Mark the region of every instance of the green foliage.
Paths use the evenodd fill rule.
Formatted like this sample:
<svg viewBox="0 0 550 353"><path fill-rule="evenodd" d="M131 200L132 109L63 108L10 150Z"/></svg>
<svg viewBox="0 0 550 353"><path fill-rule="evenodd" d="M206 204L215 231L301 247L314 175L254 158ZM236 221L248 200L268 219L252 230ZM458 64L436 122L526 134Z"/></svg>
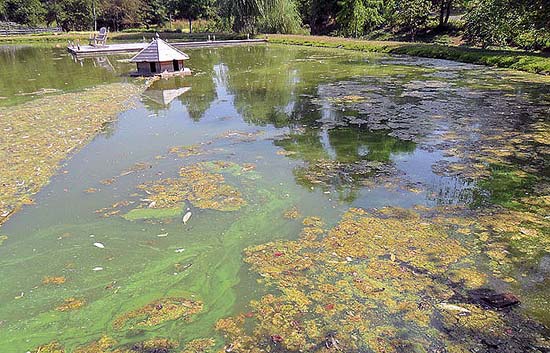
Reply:
<svg viewBox="0 0 550 353"><path fill-rule="evenodd" d="M68 0L58 5L60 8L54 21L65 30L87 30L92 28L93 18L91 0Z"/></svg>
<svg viewBox="0 0 550 353"><path fill-rule="evenodd" d="M165 23L168 18L167 8L164 1L160 0L143 0L143 7L141 10L141 19L143 24L148 28L155 26L161 26Z"/></svg>
<svg viewBox="0 0 550 353"><path fill-rule="evenodd" d="M550 6L543 0L530 0L526 1L508 0L478 0L465 17L466 25L465 38L472 44L480 44L485 47L492 45L502 46L507 45L518 46L530 49L545 49L550 48Z"/></svg>
<svg viewBox="0 0 550 353"><path fill-rule="evenodd" d="M419 30L427 24L431 10L431 3L427 0L399 0L397 3L397 9L396 13L397 17L397 24L402 28L409 31L412 40L414 41L416 35Z"/></svg>
<svg viewBox="0 0 550 353"><path fill-rule="evenodd" d="M4 7L5 13L7 18L11 21L19 23L32 25L36 25L40 24L45 13L44 7L42 5L39 0L5 0Z"/></svg>
<svg viewBox="0 0 550 353"><path fill-rule="evenodd" d="M261 17L258 22L258 27L261 32L268 33L296 33L300 30L302 22L295 0L278 0L266 10L264 16Z"/></svg>
<svg viewBox="0 0 550 353"><path fill-rule="evenodd" d="M383 22L383 17L381 11L383 8L383 2L379 0L344 0L338 3L341 8L337 16L337 20L341 27L341 31L344 35L357 37L362 35L366 32L370 31Z"/></svg>

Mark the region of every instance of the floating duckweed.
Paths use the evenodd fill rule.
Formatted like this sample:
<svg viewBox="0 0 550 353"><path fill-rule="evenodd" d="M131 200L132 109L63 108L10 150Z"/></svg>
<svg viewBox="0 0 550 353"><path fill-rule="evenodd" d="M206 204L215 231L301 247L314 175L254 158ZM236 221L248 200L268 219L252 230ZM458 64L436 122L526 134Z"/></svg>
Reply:
<svg viewBox="0 0 550 353"><path fill-rule="evenodd" d="M140 205L127 213L123 217L130 220L150 218L170 218L178 215L182 212L184 203L188 200L194 207L222 211L235 211L246 205L244 198L237 188L227 184L223 173L230 173L238 176L252 173L252 165L240 165L229 162L217 161L219 162L204 162L182 167L179 172L179 177L164 179L139 185L137 188L144 193L140 199ZM115 203L111 206L95 211L107 217L121 212L120 208L134 204L136 202L127 200Z"/></svg>
<svg viewBox="0 0 550 353"><path fill-rule="evenodd" d="M303 182L309 185L316 186L349 185L359 181L367 180L375 176L393 174L395 168L389 164L377 161L370 161L364 160L347 163L334 160L323 159L312 162L305 167L296 169L295 173L299 181Z"/></svg>
<svg viewBox="0 0 550 353"><path fill-rule="evenodd" d="M132 328L138 326L155 326L171 320L181 319L189 321L193 315L201 311L203 306L201 302L182 298L163 298L150 303L138 309L131 311L120 316L113 322L113 328L120 329L127 327Z"/></svg>
<svg viewBox="0 0 550 353"><path fill-rule="evenodd" d="M72 297L68 298L66 298L62 304L57 307L56 308L57 311L62 311L62 312L75 310L81 307L85 304L85 301L83 300Z"/></svg>
<svg viewBox="0 0 550 353"><path fill-rule="evenodd" d="M468 288L471 289L479 288L487 283L487 275L478 271L474 269L464 268L453 270L453 271L449 272L449 277L453 282L462 283Z"/></svg>
<svg viewBox="0 0 550 353"><path fill-rule="evenodd" d="M164 338L156 338L137 343L132 345L130 349L125 352L130 353L136 352L137 353L168 353L179 346L178 342Z"/></svg>
<svg viewBox="0 0 550 353"><path fill-rule="evenodd" d="M169 149L169 153L174 154L181 158L185 158L193 156L200 156L207 152L205 152L201 145L197 144L193 145L185 146L176 146L172 147Z"/></svg>
<svg viewBox="0 0 550 353"><path fill-rule="evenodd" d="M117 113L126 109L128 98L141 91L143 87L136 85L119 83L100 86L80 92L59 94L37 99L12 107L0 108L0 114L3 118L3 137L0 146L0 160L8 162L0 171L0 223L4 222L11 214L24 204L32 203L30 197L46 184L58 168L60 162L104 128L105 124L113 120Z"/></svg>
<svg viewBox="0 0 550 353"><path fill-rule="evenodd" d="M278 290L250 303L253 316L240 315L218 321L216 329L223 333L228 347L240 352L257 352L264 346L281 346L281 350L318 352L319 348L352 352L368 351L385 352L419 351L433 345L456 352L469 351L477 342L462 340L463 330L469 330L472 337L498 337L519 349L528 345L538 334L527 329L521 333L526 342L511 341L505 334L505 315L472 304L462 303L443 305L437 304L469 295L463 285L477 287L485 284L485 275L462 267L471 264L470 254L462 243L452 237L457 226L451 218L445 220L434 216L435 210L431 210L429 218L411 210L386 208L375 211L350 209L336 226L327 231L322 230L323 222L317 217L307 217L304 222L305 228L299 241L278 241L245 249L245 260L260 276L258 281ZM433 320L440 320L445 330L438 330ZM474 221L458 221L460 226L473 225ZM400 329L404 325L415 335L410 335ZM458 313L448 308L464 308Z"/></svg>
<svg viewBox="0 0 550 353"><path fill-rule="evenodd" d="M292 208L285 211L283 215L284 218L287 219L295 219L299 217L300 217L300 213L296 206L293 206Z"/></svg>
<svg viewBox="0 0 550 353"><path fill-rule="evenodd" d="M54 341L54 342L39 346L34 350L33 349L32 353L65 353L64 349L58 342Z"/></svg>
<svg viewBox="0 0 550 353"><path fill-rule="evenodd" d="M208 339L197 339L189 342L185 345L185 349L180 353L206 353L213 352L213 348L215 345L215 340L210 338Z"/></svg>
<svg viewBox="0 0 550 353"><path fill-rule="evenodd" d="M216 137L216 138L221 139L230 139L239 142L252 142L257 140L259 136L263 135L265 132L261 130L257 130L252 132L248 132L236 130L230 130L226 132L217 136Z"/></svg>
<svg viewBox="0 0 550 353"><path fill-rule="evenodd" d="M102 338L85 346L77 348L73 353L106 353L113 352L112 349L117 343L115 340L107 336L103 336ZM117 352L123 353L117 350Z"/></svg>
<svg viewBox="0 0 550 353"><path fill-rule="evenodd" d="M203 162L199 163L200 166L211 172L218 173L224 173L239 177L243 177L247 179L256 180L262 177L255 171L256 165L252 163L244 163L240 165L236 163L227 161L210 161L208 162Z"/></svg>
<svg viewBox="0 0 550 353"><path fill-rule="evenodd" d="M480 332L497 335L502 333L508 328L501 315L495 311L485 309L473 304L461 304L461 308L465 311L445 310L444 307L439 307L438 313L442 315L441 322L447 330L465 329L474 331L478 334Z"/></svg>
<svg viewBox="0 0 550 353"><path fill-rule="evenodd" d="M55 277L53 276L47 276L43 278L42 283L42 284L46 285L51 284L58 285L63 284L66 282L66 278L62 276Z"/></svg>
<svg viewBox="0 0 550 353"><path fill-rule="evenodd" d="M318 217L311 216L304 219L302 223L303 223L304 226L309 227L322 227L324 224L324 222Z"/></svg>

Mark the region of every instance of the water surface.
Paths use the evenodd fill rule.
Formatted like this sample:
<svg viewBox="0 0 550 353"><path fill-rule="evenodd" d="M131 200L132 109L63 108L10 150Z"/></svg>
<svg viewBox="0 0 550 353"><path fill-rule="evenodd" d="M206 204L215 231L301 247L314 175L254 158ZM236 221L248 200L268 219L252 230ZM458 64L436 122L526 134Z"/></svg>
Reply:
<svg viewBox="0 0 550 353"><path fill-rule="evenodd" d="M125 112L88 145L66 161L52 181L36 196L34 205L27 206L1 227L0 233L9 237L0 248L0 341L3 352L23 352L56 339L69 351L106 335L115 338L121 345L155 337L165 337L184 343L196 338L215 337L224 342L213 329L217 320L246 311L250 300L260 298L268 289L257 282L258 275L248 270L242 255L244 248L276 240L296 240L302 227L302 218L288 219L282 215L295 206L303 216L321 216L330 228L351 207L370 209L391 206L403 208L453 206L476 210L497 205L508 206L525 195L537 194L536 186L548 181L548 149L533 140L523 146L524 156L517 154L505 166L499 160L483 166L485 178L467 163L471 151L481 150L497 134L521 134L548 122L550 86L547 81L533 76L439 60L385 56L336 50L275 46L259 46L190 50L192 77L156 81L140 98L138 105ZM60 49L25 46L0 49L0 104L13 106L44 94L56 94L127 79L132 67L120 56L75 61ZM186 201L174 217L131 220L119 217L141 203L138 185L167 178L177 178L180 167L214 161L254 165L254 177L225 173L225 181L239 190L247 204L240 209L226 212L201 208ZM519 309L545 325L549 323L548 269L541 266L550 255L544 244L521 265L502 270L512 281L503 281L483 262L471 265L492 278L493 287L521 295L522 303ZM183 320L168 321L160 325L122 330L113 329L113 319L162 297L185 297L203 301L204 309L190 322ZM55 310L67 297L84 300L82 308L66 312ZM169 152L172 147L197 145L202 152L183 157ZM126 200L134 201L109 218L97 211ZM63 285L42 285L46 276L65 276ZM530 177L515 179L508 172L528 170ZM188 206L193 216L185 226L180 220ZM469 168L458 171L449 167L460 160ZM93 245L96 241L105 245L104 250Z"/></svg>

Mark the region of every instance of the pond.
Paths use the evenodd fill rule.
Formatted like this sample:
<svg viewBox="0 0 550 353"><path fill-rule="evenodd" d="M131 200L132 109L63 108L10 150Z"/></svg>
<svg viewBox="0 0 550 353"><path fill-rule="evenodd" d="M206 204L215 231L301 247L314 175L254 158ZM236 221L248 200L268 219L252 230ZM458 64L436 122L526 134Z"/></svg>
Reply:
<svg viewBox="0 0 550 353"><path fill-rule="evenodd" d="M550 80L542 77L440 60L274 45L189 50L192 76L155 81L89 143L65 160L46 186L0 228L0 344L2 352L288 352L303 351L389 352L544 351L550 348L550 196ZM32 46L0 47L0 104L6 113L35 100L120 82L142 84L127 75L133 68L126 55L74 60L60 48Z"/></svg>

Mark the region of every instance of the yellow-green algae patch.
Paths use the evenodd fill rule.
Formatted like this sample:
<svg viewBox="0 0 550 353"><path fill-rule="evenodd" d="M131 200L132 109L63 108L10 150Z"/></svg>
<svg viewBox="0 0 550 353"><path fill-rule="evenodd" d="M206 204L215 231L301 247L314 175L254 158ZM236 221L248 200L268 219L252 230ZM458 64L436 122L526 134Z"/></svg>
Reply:
<svg viewBox="0 0 550 353"><path fill-rule="evenodd" d="M63 312L67 311L70 311L78 309L84 305L85 301L81 299L80 299L72 297L64 299L63 303L57 306L55 310Z"/></svg>
<svg viewBox="0 0 550 353"><path fill-rule="evenodd" d="M193 315L201 311L203 306L202 302L183 298L162 298L137 309L124 314L118 317L113 323L113 327L116 329L139 327L146 327L159 325L165 322L178 319L187 320L191 320Z"/></svg>
<svg viewBox="0 0 550 353"><path fill-rule="evenodd" d="M114 339L107 336L103 336L98 340L77 348L73 353L170 353L175 352L179 345L177 342L166 338L154 338L128 345L119 346L118 342ZM58 343L54 341L48 344L37 347L32 353L66 353L65 349ZM195 351L199 353L204 351Z"/></svg>
<svg viewBox="0 0 550 353"><path fill-rule="evenodd" d="M193 206L204 209L212 209L222 211L233 211L237 210L246 204L246 203L238 189L225 183L225 179L223 175L219 173L210 173L201 163L183 167L179 170L179 177L174 179L164 179L157 182L143 184L137 187L144 191L148 195L148 208L157 209L172 208L182 204L186 200L190 202Z"/></svg>
<svg viewBox="0 0 550 353"><path fill-rule="evenodd" d="M116 83L96 87L79 92L59 94L38 99L11 107L0 107L0 114L3 130L0 139L0 160L3 164L0 170L0 223L2 223L23 204L32 203L31 196L47 183L57 170L60 162L77 149L81 147L103 128L105 124L114 120L116 114L128 108L128 99L141 91L144 86L124 83Z"/></svg>
<svg viewBox="0 0 550 353"><path fill-rule="evenodd" d="M185 345L185 349L180 353L203 353L214 352L213 347L214 347L216 343L214 339L210 338L208 339L198 339L191 341Z"/></svg>
<svg viewBox="0 0 550 353"><path fill-rule="evenodd" d="M530 331L527 318L515 319L515 326L508 323L508 313L496 311L471 302L466 289L484 285L486 276L473 269L461 272L471 261L469 240L457 240L453 219L439 218L432 222L430 217L410 210L390 208L370 212L360 209L350 209L336 226L329 230L323 229L323 221L317 218L307 218L304 222L305 227L299 240L274 242L245 249L245 259L260 276L259 280L275 291L249 303L252 315L243 314L218 321L216 327L225 337L228 348L236 352L258 352L270 350L319 352L323 351L424 352L428 350L462 352L483 347L483 342L504 341L514 349L523 349L534 342L548 344L536 329ZM522 342L512 341L512 337L522 337ZM517 320L526 320L517 326Z"/></svg>
<svg viewBox="0 0 550 353"><path fill-rule="evenodd" d="M148 219L162 219L175 217L183 213L186 202L197 208L228 212L238 210L247 204L241 192L234 186L228 184L224 175L230 175L238 179L255 180L259 178L255 170L255 165L248 163L241 165L232 162L222 161L215 161L211 162L201 162L181 167L176 178L168 178L137 185L140 198L139 205L122 216L127 220ZM96 211L108 217L120 213L121 209L137 202L138 201L124 200L113 205Z"/></svg>

